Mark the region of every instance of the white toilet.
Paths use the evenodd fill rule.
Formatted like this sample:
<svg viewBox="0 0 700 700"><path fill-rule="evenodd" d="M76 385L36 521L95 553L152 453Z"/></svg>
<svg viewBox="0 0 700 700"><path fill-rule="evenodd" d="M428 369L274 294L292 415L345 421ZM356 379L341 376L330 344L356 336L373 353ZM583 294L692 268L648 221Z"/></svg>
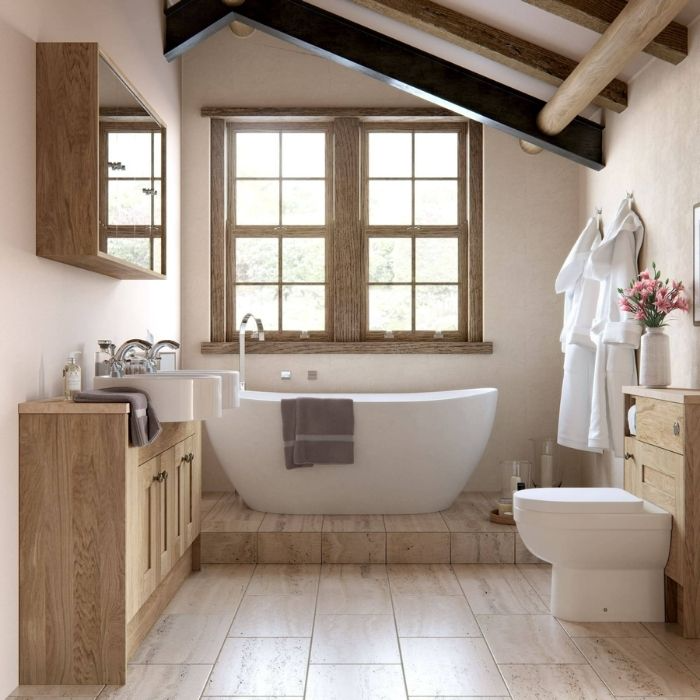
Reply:
<svg viewBox="0 0 700 700"><path fill-rule="evenodd" d="M621 489L611 488L540 488L520 491L514 494L514 516L520 536L529 550L540 558L552 564L551 612L564 620L585 622L608 621L664 621L664 568L669 556L672 516L664 510Z"/></svg>

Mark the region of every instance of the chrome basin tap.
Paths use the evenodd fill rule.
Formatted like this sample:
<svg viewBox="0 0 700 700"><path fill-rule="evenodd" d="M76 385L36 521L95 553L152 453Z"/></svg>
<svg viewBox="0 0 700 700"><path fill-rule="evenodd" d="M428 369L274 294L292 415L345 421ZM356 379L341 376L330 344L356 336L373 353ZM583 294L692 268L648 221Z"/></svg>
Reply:
<svg viewBox="0 0 700 700"><path fill-rule="evenodd" d="M111 362L110 376L115 377L123 377L125 372L125 368L124 364L128 354L132 354L134 350L139 349L143 351L144 355L151 349L151 343L141 339L131 339L124 342L116 351Z"/></svg>
<svg viewBox="0 0 700 700"><path fill-rule="evenodd" d="M264 330L261 320L250 313L246 313L242 319L239 329L239 377L241 390L245 390L245 336L247 324L251 319L255 322L257 329L252 335L253 338L257 337L258 341L265 341Z"/></svg>
<svg viewBox="0 0 700 700"><path fill-rule="evenodd" d="M158 341L151 346L146 353L147 367L147 373L156 373L156 364L159 358L160 351L166 348L176 350L180 348L180 344L173 340L166 340L168 339Z"/></svg>

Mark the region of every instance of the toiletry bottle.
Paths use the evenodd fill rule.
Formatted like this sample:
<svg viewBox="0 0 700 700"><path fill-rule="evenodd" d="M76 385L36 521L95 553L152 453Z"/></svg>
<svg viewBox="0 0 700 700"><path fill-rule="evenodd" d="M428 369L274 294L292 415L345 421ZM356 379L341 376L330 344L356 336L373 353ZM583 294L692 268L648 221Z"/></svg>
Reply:
<svg viewBox="0 0 700 700"><path fill-rule="evenodd" d="M78 351L74 351L69 354L67 363L63 369L64 399L71 400L75 394L81 391L81 367L76 361L76 356L82 354Z"/></svg>
<svg viewBox="0 0 700 700"><path fill-rule="evenodd" d="M553 486L554 456L554 447L555 441L551 438L544 439L542 453L540 460L540 475L541 487L548 488Z"/></svg>
<svg viewBox="0 0 700 700"><path fill-rule="evenodd" d="M114 347L111 340L98 340L99 350L95 352L95 377L110 376L110 360L114 352L109 349Z"/></svg>

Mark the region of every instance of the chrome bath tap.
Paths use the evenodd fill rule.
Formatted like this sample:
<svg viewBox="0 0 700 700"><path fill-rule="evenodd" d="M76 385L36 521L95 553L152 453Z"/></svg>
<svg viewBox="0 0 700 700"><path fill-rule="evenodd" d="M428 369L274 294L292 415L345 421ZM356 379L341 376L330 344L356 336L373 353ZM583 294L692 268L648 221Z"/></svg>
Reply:
<svg viewBox="0 0 700 700"><path fill-rule="evenodd" d="M246 313L242 319L239 329L239 379L241 391L245 389L245 336L247 324L251 319L255 322L257 329L250 337L256 338L260 341L265 341L264 330L261 320L250 313Z"/></svg>

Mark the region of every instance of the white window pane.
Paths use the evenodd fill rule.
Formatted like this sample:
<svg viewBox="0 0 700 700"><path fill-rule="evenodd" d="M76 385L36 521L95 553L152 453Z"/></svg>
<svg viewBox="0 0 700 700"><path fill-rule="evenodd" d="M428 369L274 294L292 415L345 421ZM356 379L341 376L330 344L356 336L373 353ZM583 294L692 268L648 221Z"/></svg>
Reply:
<svg viewBox="0 0 700 700"><path fill-rule="evenodd" d="M160 237L153 238L153 270L157 272L163 272L162 261L162 241Z"/></svg>
<svg viewBox="0 0 700 700"><path fill-rule="evenodd" d="M415 133L415 177L457 177L458 171L458 133Z"/></svg>
<svg viewBox="0 0 700 700"><path fill-rule="evenodd" d="M136 180L130 181L108 180L108 200L107 223L111 226L125 225L132 226L152 226L152 213L151 209L152 195L143 192L144 188L148 190L152 187L150 180Z"/></svg>
<svg viewBox="0 0 700 700"><path fill-rule="evenodd" d="M248 181L239 179L236 183L236 224L241 225L279 225L279 180Z"/></svg>
<svg viewBox="0 0 700 700"><path fill-rule="evenodd" d="M411 285L369 285L369 330L376 331L387 331L411 330Z"/></svg>
<svg viewBox="0 0 700 700"><path fill-rule="evenodd" d="M156 131L153 135L153 173L154 177L159 178L161 177L162 153L161 133Z"/></svg>
<svg viewBox="0 0 700 700"><path fill-rule="evenodd" d="M243 316L247 313L251 313L262 321L265 330L273 331L278 330L278 286L246 285L236 285L236 329L240 326Z"/></svg>
<svg viewBox="0 0 700 700"><path fill-rule="evenodd" d="M118 258L139 266L150 269L151 265L151 240L148 238L134 238L130 237L118 238L109 237L107 240L107 254L111 255Z"/></svg>
<svg viewBox="0 0 700 700"><path fill-rule="evenodd" d="M325 285L284 285L283 290L283 331L314 331L325 330Z"/></svg>
<svg viewBox="0 0 700 700"><path fill-rule="evenodd" d="M282 184L282 224L286 226L297 225L325 225L325 181L284 180Z"/></svg>
<svg viewBox="0 0 700 700"><path fill-rule="evenodd" d="M150 177L152 171L151 164L151 132L109 132L107 136L108 144L108 152L107 156L108 166L107 172L108 176L123 177ZM110 167L108 163L113 163L116 167Z"/></svg>
<svg viewBox="0 0 700 700"><path fill-rule="evenodd" d="M412 209L411 205L412 189L411 181L370 180L369 185L369 225L412 225Z"/></svg>
<svg viewBox="0 0 700 700"><path fill-rule="evenodd" d="M373 132L368 134L369 140L369 177L412 177L412 134L408 132Z"/></svg>
<svg viewBox="0 0 700 700"><path fill-rule="evenodd" d="M416 238L416 282L458 282L458 240L454 238L422 238Z"/></svg>
<svg viewBox="0 0 700 700"><path fill-rule="evenodd" d="M325 177L325 133L282 133L282 176L286 178L293 177Z"/></svg>
<svg viewBox="0 0 700 700"><path fill-rule="evenodd" d="M457 181L437 181L415 180L415 225L458 225Z"/></svg>
<svg viewBox="0 0 700 700"><path fill-rule="evenodd" d="M236 136L236 177L259 177L266 178L279 176L279 132L258 133L238 132Z"/></svg>
<svg viewBox="0 0 700 700"><path fill-rule="evenodd" d="M458 285L421 285L416 287L416 330L431 331L450 331L458 329Z"/></svg>
<svg viewBox="0 0 700 700"><path fill-rule="evenodd" d="M283 238L283 267L282 282L325 282L325 240L321 238Z"/></svg>
<svg viewBox="0 0 700 700"><path fill-rule="evenodd" d="M412 282L412 254L410 238L381 238L371 237L369 241L369 282L380 283Z"/></svg>
<svg viewBox="0 0 700 700"><path fill-rule="evenodd" d="M235 242L235 273L237 282L277 282L279 278L278 261L278 239L274 237L257 237L253 238L237 238Z"/></svg>
<svg viewBox="0 0 700 700"><path fill-rule="evenodd" d="M162 202L162 188L163 184L161 180L155 179L150 186L155 190L153 197L153 225L157 226L161 226Z"/></svg>

